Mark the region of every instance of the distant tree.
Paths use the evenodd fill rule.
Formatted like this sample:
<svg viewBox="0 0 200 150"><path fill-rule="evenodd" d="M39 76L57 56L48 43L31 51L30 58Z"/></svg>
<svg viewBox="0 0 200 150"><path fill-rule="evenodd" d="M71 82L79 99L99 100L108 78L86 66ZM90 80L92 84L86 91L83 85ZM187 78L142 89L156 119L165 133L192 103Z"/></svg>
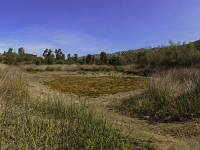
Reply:
<svg viewBox="0 0 200 150"><path fill-rule="evenodd" d="M51 49L45 49L44 54L43 52L43 57L44 57L47 64L52 65L54 61L54 54L53 54Z"/></svg>
<svg viewBox="0 0 200 150"><path fill-rule="evenodd" d="M51 52L54 52L50 49L45 49L44 53L43 51L43 56L44 58L49 57L49 56L54 58L54 54Z"/></svg>
<svg viewBox="0 0 200 150"><path fill-rule="evenodd" d="M174 46L175 44L170 38L168 42L170 46Z"/></svg>
<svg viewBox="0 0 200 150"><path fill-rule="evenodd" d="M160 66L162 59L162 54L155 51L151 53L153 54L150 55L149 63L151 68L156 68L160 67Z"/></svg>
<svg viewBox="0 0 200 150"><path fill-rule="evenodd" d="M71 54L68 54L67 56L67 60L70 61L71 59Z"/></svg>
<svg viewBox="0 0 200 150"><path fill-rule="evenodd" d="M90 54L89 53L86 57L86 62L87 64L91 64L92 62L92 55Z"/></svg>
<svg viewBox="0 0 200 150"><path fill-rule="evenodd" d="M57 49L55 50L56 60L65 60L65 55L62 51L61 49Z"/></svg>
<svg viewBox="0 0 200 150"><path fill-rule="evenodd" d="M189 42L187 46L187 57L188 65L190 65L190 66L194 64L193 60L194 62L193 58L192 60L194 53L195 55L195 51L196 49L193 43L194 42Z"/></svg>
<svg viewBox="0 0 200 150"><path fill-rule="evenodd" d="M83 57L81 63L81 64L85 64L86 63L86 59L87 58Z"/></svg>
<svg viewBox="0 0 200 150"><path fill-rule="evenodd" d="M39 58L38 57L35 63L37 65L41 65L42 63L41 59Z"/></svg>
<svg viewBox="0 0 200 150"><path fill-rule="evenodd" d="M96 60L94 55L92 55L92 63L95 64L95 60Z"/></svg>
<svg viewBox="0 0 200 150"><path fill-rule="evenodd" d="M8 50L8 54L12 54L13 52L13 48L9 48Z"/></svg>
<svg viewBox="0 0 200 150"><path fill-rule="evenodd" d="M112 55L109 59L109 64L115 66L123 65L124 63L124 58L121 56L116 55Z"/></svg>
<svg viewBox="0 0 200 150"><path fill-rule="evenodd" d="M24 54L25 54L25 51L23 47L20 47L18 50L18 54L21 54L19 55Z"/></svg>
<svg viewBox="0 0 200 150"><path fill-rule="evenodd" d="M108 60L108 58L106 52L101 52L100 55L100 59L101 63L106 64L107 64Z"/></svg>
<svg viewBox="0 0 200 150"><path fill-rule="evenodd" d="M48 56L48 51L50 50L46 49L45 49L43 53L43 56L44 58Z"/></svg>
<svg viewBox="0 0 200 150"><path fill-rule="evenodd" d="M77 62L78 58L78 54L75 53L73 56L74 63L75 62Z"/></svg>
<svg viewBox="0 0 200 150"><path fill-rule="evenodd" d="M139 66L137 66L143 68L149 64L150 55L150 51L148 50L144 50L138 53L138 57L137 62Z"/></svg>
<svg viewBox="0 0 200 150"><path fill-rule="evenodd" d="M175 66L173 66L174 62L174 53L171 47L170 46L166 46L162 48L163 55L161 63L161 66L165 68L170 68Z"/></svg>

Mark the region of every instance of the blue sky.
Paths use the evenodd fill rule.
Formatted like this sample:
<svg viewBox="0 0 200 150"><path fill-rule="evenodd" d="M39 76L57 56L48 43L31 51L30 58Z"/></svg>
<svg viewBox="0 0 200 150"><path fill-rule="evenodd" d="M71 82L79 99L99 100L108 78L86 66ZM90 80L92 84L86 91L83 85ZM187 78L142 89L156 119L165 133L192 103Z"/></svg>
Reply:
<svg viewBox="0 0 200 150"><path fill-rule="evenodd" d="M169 38L170 39L175 42L182 41L180 42L187 41L185 42L200 40L200 0L115 0L0 0L0 53L7 51L10 47L17 51L18 47L23 47L27 53L31 53L41 55L46 48L54 50L60 47L64 53L73 55L75 52L80 56L88 54L97 54L103 51L110 53L125 50L141 48L147 46L168 45Z"/></svg>

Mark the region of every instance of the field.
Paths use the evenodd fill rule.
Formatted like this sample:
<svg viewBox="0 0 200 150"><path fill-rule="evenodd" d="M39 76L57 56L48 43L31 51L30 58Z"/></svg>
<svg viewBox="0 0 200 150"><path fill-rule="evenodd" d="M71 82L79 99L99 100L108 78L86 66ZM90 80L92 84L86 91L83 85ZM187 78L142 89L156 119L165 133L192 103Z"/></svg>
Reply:
<svg viewBox="0 0 200 150"><path fill-rule="evenodd" d="M200 149L200 130L199 108L197 104L199 103L198 94L199 73L197 69L170 70L166 72L155 74L150 77L144 77L126 74L110 70L106 72L101 65L101 71L59 70L31 70L24 72L24 68L11 68L7 66L1 66L0 76L1 80L0 85L1 100L0 117L0 145L1 149L156 149L182 149L186 149L196 150Z"/></svg>
<svg viewBox="0 0 200 150"><path fill-rule="evenodd" d="M142 89L146 87L147 85L147 79L140 77L118 77L98 76L94 77L80 76L69 76L65 77L59 76L53 76L54 80L47 82L47 85L51 86L53 88L62 92L74 93L75 94L81 96L98 96L108 94L114 94L122 92L127 92L132 91L138 89Z"/></svg>

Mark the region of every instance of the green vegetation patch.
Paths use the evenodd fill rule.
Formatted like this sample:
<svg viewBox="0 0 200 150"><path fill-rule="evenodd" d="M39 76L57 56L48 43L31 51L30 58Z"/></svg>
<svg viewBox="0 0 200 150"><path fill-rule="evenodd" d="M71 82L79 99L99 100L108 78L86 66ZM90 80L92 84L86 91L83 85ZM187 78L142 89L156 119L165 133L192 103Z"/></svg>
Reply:
<svg viewBox="0 0 200 150"><path fill-rule="evenodd" d="M65 77L55 76L53 81L47 82L47 86L48 85L59 91L73 93L79 95L93 96L97 96L105 94L113 94L121 92L126 92L138 89L141 89L146 87L148 82L146 78L138 77L92 77L72 76Z"/></svg>

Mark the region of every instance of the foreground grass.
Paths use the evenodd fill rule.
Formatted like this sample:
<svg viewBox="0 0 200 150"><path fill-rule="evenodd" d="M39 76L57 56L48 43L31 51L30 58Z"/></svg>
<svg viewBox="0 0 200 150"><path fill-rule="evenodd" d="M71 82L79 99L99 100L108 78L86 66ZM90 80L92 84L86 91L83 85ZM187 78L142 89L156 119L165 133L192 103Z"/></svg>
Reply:
<svg viewBox="0 0 200 150"><path fill-rule="evenodd" d="M180 69L178 70L172 69L158 74L154 74L151 79L148 89L142 94L131 98L124 101L120 108L123 112L132 116L146 117L153 121L169 122L174 121L183 121L197 117L200 117L200 73L198 69Z"/></svg>
<svg viewBox="0 0 200 150"><path fill-rule="evenodd" d="M113 126L106 121L103 117L99 117L94 115L92 110L88 110L83 106L76 106L75 104L67 107L60 101L52 102L49 101L40 103L40 107L37 108L37 112L35 109L29 109L16 105L6 104L5 109L1 110L0 121L0 145L1 149L117 149L131 149L134 145L134 140L129 139L129 137L123 136L118 129Z"/></svg>
<svg viewBox="0 0 200 150"><path fill-rule="evenodd" d="M121 133L121 130L108 122L104 116L99 116L91 109L82 104L78 105L73 103L70 105L66 105L62 100L58 99L50 100L52 99L31 101L28 96L27 83L23 79L23 74L15 68L7 69L7 70L4 69L0 70L0 76L1 80L0 89L1 94L0 105L0 149L49 149L68 149L72 150L79 149L149 149L149 146L141 145L139 141Z"/></svg>
<svg viewBox="0 0 200 150"><path fill-rule="evenodd" d="M47 82L47 84L57 90L64 92L73 93L79 95L93 96L97 96L105 94L113 94L121 92L125 92L132 91L137 89L141 89L147 87L147 79L146 79L142 77L108 77L104 76L100 77L95 77L75 76L71 76L65 77L55 76L53 81Z"/></svg>

